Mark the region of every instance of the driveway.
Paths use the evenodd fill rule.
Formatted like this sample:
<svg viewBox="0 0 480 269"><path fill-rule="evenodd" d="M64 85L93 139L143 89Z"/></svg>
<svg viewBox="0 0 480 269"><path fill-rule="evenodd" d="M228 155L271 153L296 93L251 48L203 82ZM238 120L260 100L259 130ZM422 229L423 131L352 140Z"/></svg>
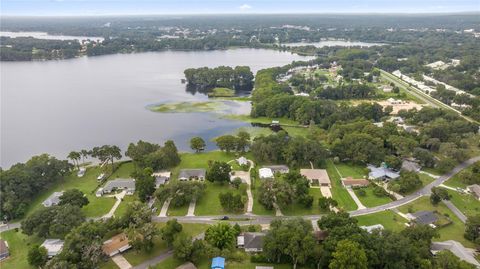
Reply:
<svg viewBox="0 0 480 269"><path fill-rule="evenodd" d="M330 198L332 197L332 195L330 187L320 186L320 190L323 197Z"/></svg>
<svg viewBox="0 0 480 269"><path fill-rule="evenodd" d="M355 193L352 189L353 188L347 187L347 191L350 195L356 204L359 210L360 209L364 209L366 208L361 202Z"/></svg>
<svg viewBox="0 0 480 269"><path fill-rule="evenodd" d="M132 268L132 265L120 254L118 254L112 257L112 261L121 269L128 269Z"/></svg>
<svg viewBox="0 0 480 269"><path fill-rule="evenodd" d="M443 200L442 201L457 217L464 223L466 223L467 218L451 201Z"/></svg>

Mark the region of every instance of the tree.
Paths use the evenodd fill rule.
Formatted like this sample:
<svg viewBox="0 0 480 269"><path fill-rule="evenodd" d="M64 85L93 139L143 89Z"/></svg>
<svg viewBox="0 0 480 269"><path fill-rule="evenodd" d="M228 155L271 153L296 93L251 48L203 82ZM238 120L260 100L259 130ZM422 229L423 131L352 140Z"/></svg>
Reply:
<svg viewBox="0 0 480 269"><path fill-rule="evenodd" d="M215 139L217 146L220 150L225 151L228 153L236 149L237 145L237 139L235 136L231 135L224 135Z"/></svg>
<svg viewBox="0 0 480 269"><path fill-rule="evenodd" d="M236 144L237 142L236 149L239 152L245 152L245 149L250 146L250 140L251 138L249 133L245 131L240 131L239 133L238 131L237 137Z"/></svg>
<svg viewBox="0 0 480 269"><path fill-rule="evenodd" d="M473 269L477 268L473 265L461 260L451 252L447 250L444 250L437 253L436 253L434 262L435 266L434 268L451 269Z"/></svg>
<svg viewBox="0 0 480 269"><path fill-rule="evenodd" d="M404 194L408 193L421 187L423 184L419 177L418 173L407 171L402 171L400 174L400 178L390 183L388 187L390 190Z"/></svg>
<svg viewBox="0 0 480 269"><path fill-rule="evenodd" d="M84 193L77 189L69 189L71 190L67 190L59 197L59 201L60 200L58 205L62 205L69 204L74 206L81 207L80 208L90 203L88 199L85 195Z"/></svg>
<svg viewBox="0 0 480 269"><path fill-rule="evenodd" d="M147 251L147 252L152 250L154 245L154 239L159 235L159 231L154 223L147 223L142 226L137 228L130 228L128 232L128 236L130 243L134 249L138 251L141 250Z"/></svg>
<svg viewBox="0 0 480 269"><path fill-rule="evenodd" d="M28 263L33 266L38 268L44 266L48 260L47 250L43 247L39 245L33 245L28 252Z"/></svg>
<svg viewBox="0 0 480 269"><path fill-rule="evenodd" d="M236 179L235 177L231 183L234 188L238 189L242 183L242 179L238 177L236 177Z"/></svg>
<svg viewBox="0 0 480 269"><path fill-rule="evenodd" d="M147 223L151 223L151 209L146 205L137 201L133 202L127 203L127 208L124 214L123 214L118 222L121 227L125 228L129 227L130 228L134 228L141 227Z"/></svg>
<svg viewBox="0 0 480 269"><path fill-rule="evenodd" d="M473 242L477 242L480 237L480 215L476 215L474 216L470 216L468 217L466 222L465 229L464 237L469 240Z"/></svg>
<svg viewBox="0 0 480 269"><path fill-rule="evenodd" d="M206 145L205 141L200 137L193 137L190 141L190 148L196 152L198 153L199 152L204 150Z"/></svg>
<svg viewBox="0 0 480 269"><path fill-rule="evenodd" d="M82 157L82 163L85 163L85 158L89 158L87 157L90 156L91 152L87 150L83 149L80 152L80 153Z"/></svg>
<svg viewBox="0 0 480 269"><path fill-rule="evenodd" d="M179 223L178 223L177 219L173 219L168 221L167 221L166 225L161 229L161 233L162 239L166 241L168 246L172 246L173 243L175 239L175 236L183 230L183 226Z"/></svg>
<svg viewBox="0 0 480 269"><path fill-rule="evenodd" d="M229 182L230 178L231 166L224 162L220 162L216 161L211 164L211 165L207 171L206 175L206 179L212 182L221 182L219 183L225 182Z"/></svg>
<svg viewBox="0 0 480 269"><path fill-rule="evenodd" d="M338 202L332 198L328 197L320 197L318 201L318 203L319 207L323 210L330 210L330 208L335 207L338 205Z"/></svg>
<svg viewBox="0 0 480 269"><path fill-rule="evenodd" d="M72 160L72 161L77 167L78 170L79 168L79 161L81 157L81 154L80 153L75 151L71 151L67 156L68 159Z"/></svg>
<svg viewBox="0 0 480 269"><path fill-rule="evenodd" d="M221 250L226 249L231 249L235 246L236 236L236 230L230 224L221 222L215 225L209 226L205 233L205 240L211 245Z"/></svg>
<svg viewBox="0 0 480 269"><path fill-rule="evenodd" d="M329 267L331 269L353 269L351 268L360 269L367 269L367 258L365 252L361 246L357 243L353 241L347 240L343 240L337 243L336 251L333 254L333 260L330 262Z"/></svg>
<svg viewBox="0 0 480 269"><path fill-rule="evenodd" d="M155 191L155 177L151 175L153 174L153 170L150 168L146 168L140 171L135 171L132 175L135 179L135 186L139 196L140 201L143 202L147 201L148 197L150 197Z"/></svg>
<svg viewBox="0 0 480 269"><path fill-rule="evenodd" d="M240 212L244 210L245 205L241 195L239 194L234 195L232 192L227 192L225 193L220 193L219 195L219 199L223 209L228 212Z"/></svg>
<svg viewBox="0 0 480 269"><path fill-rule="evenodd" d="M450 196L447 190L443 188L435 187L433 187L431 191L430 200L433 205L437 205L441 200L449 200L450 198Z"/></svg>
<svg viewBox="0 0 480 269"><path fill-rule="evenodd" d="M181 260L186 261L197 262L204 256L205 252L205 245L203 240L195 240L193 241L191 237L181 233L177 235L174 241L173 246L174 253L175 257Z"/></svg>

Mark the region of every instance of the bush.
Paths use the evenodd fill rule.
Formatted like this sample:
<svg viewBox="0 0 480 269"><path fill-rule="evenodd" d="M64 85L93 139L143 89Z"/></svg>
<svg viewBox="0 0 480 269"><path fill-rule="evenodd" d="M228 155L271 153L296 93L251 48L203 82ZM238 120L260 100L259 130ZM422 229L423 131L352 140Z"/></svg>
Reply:
<svg viewBox="0 0 480 269"><path fill-rule="evenodd" d="M270 262L266 256L262 254L255 254L250 256L250 262L255 263L268 263Z"/></svg>

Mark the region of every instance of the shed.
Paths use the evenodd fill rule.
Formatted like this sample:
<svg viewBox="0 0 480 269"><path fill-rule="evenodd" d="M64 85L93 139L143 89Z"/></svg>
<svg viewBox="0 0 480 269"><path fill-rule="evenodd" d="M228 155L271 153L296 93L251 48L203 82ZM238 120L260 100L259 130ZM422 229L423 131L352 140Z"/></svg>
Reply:
<svg viewBox="0 0 480 269"><path fill-rule="evenodd" d="M225 258L221 257L214 257L212 260L212 262L211 269L225 269Z"/></svg>

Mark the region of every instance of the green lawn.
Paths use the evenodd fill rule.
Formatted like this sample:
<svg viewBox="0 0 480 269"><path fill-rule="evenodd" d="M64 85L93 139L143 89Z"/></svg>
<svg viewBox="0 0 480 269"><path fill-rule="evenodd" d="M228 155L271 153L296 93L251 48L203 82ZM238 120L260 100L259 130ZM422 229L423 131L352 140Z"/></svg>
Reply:
<svg viewBox="0 0 480 269"><path fill-rule="evenodd" d="M259 198L259 188L261 185L261 179L256 179L254 183L255 187L254 190L252 187L252 192L254 201L253 206L253 213L257 215L267 215L271 216L275 215L275 210L269 210L265 208L262 204L260 204L257 198L258 196Z"/></svg>
<svg viewBox="0 0 480 269"><path fill-rule="evenodd" d="M355 189L354 191L357 195L357 196L363 205L367 207L373 207L385 204L390 202L393 201L389 196L381 196L383 197L376 196L373 192L374 188L373 186L369 186L361 189L365 190L366 195L364 196L360 196L359 193L359 189Z"/></svg>
<svg viewBox="0 0 480 269"><path fill-rule="evenodd" d="M228 184L222 184L214 183L206 181L205 183L207 186L205 194L197 201L195 209L195 215L213 215L228 214L223 209L220 203L219 194L224 193L230 191L235 195L237 194L241 194L240 190L235 189Z"/></svg>
<svg viewBox="0 0 480 269"><path fill-rule="evenodd" d="M451 202L460 210L467 216L473 216L479 214L480 214L480 201L476 199L473 195L469 194L464 194L454 191L446 189L451 196Z"/></svg>
<svg viewBox="0 0 480 269"><path fill-rule="evenodd" d="M273 264L251 263L248 257L246 260L240 263L238 262L232 262L226 261L226 268L233 269L255 269L256 266L272 266L276 269L288 269L292 268L292 264ZM179 260L172 256L166 259L162 262L158 264L153 268L157 269L174 269L185 262ZM211 269L211 260L204 257L197 265L197 269ZM296 266L299 269L304 269L309 267Z"/></svg>
<svg viewBox="0 0 480 269"><path fill-rule="evenodd" d="M234 97L235 95L235 91L231 89L227 88L219 87L215 87L217 88L212 89L212 91L208 93L208 97Z"/></svg>
<svg viewBox="0 0 480 269"><path fill-rule="evenodd" d="M457 174L444 183L446 185L452 187L466 188L469 184L465 184L462 180L462 179L459 172L458 174ZM471 171L471 167L467 168L465 169Z"/></svg>
<svg viewBox="0 0 480 269"><path fill-rule="evenodd" d="M337 163L339 164L335 164L342 177L351 177L355 179L361 179L365 177L365 171L363 171L367 168L364 166L359 165L351 163Z"/></svg>
<svg viewBox="0 0 480 269"><path fill-rule="evenodd" d="M114 214L114 215L119 217L123 215L125 212L127 208L128 203L138 200L138 196L135 194L133 195L125 195L122 202L120 204L116 210Z"/></svg>
<svg viewBox="0 0 480 269"><path fill-rule="evenodd" d="M429 197L422 197L409 204L399 207L399 210L403 213L408 213L409 211L416 212L421 210L425 210L436 211L443 215L447 214L452 221L452 224L438 229L440 236L439 238L435 238L434 241L455 240L461 242L464 246L469 247L474 247L474 244L463 237L463 235L465 228L464 224L442 203L440 203L436 206L433 206L430 202Z"/></svg>
<svg viewBox="0 0 480 269"><path fill-rule="evenodd" d="M311 208L306 208L300 204L296 203L281 210L284 215L302 216L303 215L314 215L324 213L329 213L325 211L322 211L318 205L318 201L321 196L322 198L322 195L319 188L310 188L309 190L309 194L313 196L314 198L313 204Z"/></svg>
<svg viewBox="0 0 480 269"><path fill-rule="evenodd" d="M28 252L31 246L35 244L41 244L44 240L34 236L29 237L20 231L16 232L14 230L4 232L0 233L0 238L6 240L9 246L10 257L0 263L0 268L5 269L11 268L14 269L31 269L35 268L28 264L27 258Z"/></svg>
<svg viewBox="0 0 480 269"><path fill-rule="evenodd" d="M385 227L383 228L394 231L400 231L406 227L405 224L407 222L404 218L389 210L388 211L384 211L372 214L355 217L358 221L358 226L368 226L377 224L381 224Z"/></svg>
<svg viewBox="0 0 480 269"><path fill-rule="evenodd" d="M425 174L419 173L419 177L423 184L423 186L425 186L429 184L433 181L434 181L434 178L431 177Z"/></svg>
<svg viewBox="0 0 480 269"><path fill-rule="evenodd" d="M348 211L355 210L357 209L357 206L346 189L342 185L340 177L335 169L333 162L331 160L327 160L327 168L326 168L332 184L332 189L331 189L333 197L338 203L340 207Z"/></svg>
<svg viewBox="0 0 480 269"><path fill-rule="evenodd" d="M174 208L173 206L169 206L168 210L167 211L167 215L170 216L185 216L188 212L189 204L186 204L186 205L179 207ZM159 213L160 213L161 207L160 208L158 212Z"/></svg>

